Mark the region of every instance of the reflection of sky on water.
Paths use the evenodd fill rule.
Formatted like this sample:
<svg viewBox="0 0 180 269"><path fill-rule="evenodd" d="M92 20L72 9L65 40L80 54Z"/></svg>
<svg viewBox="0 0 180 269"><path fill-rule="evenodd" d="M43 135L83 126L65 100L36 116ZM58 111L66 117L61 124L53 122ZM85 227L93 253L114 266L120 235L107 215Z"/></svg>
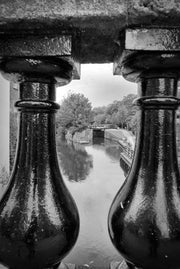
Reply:
<svg viewBox="0 0 180 269"><path fill-rule="evenodd" d="M85 180L81 181L76 180L76 183L68 180L68 175L62 171L65 183L76 201L80 216L80 232L78 240L74 248L63 261L78 264L86 264L91 267L95 266L100 267L107 268L111 260L121 260L120 256L114 248L110 240L108 232L107 223L108 212L111 204L116 194L124 180L124 173L120 167L119 162L119 158L117 158L117 151L119 150L115 145L109 152L110 146L106 147L102 144L82 146L86 152L87 156L91 156L94 165L89 169ZM76 154L80 154L78 150Z"/></svg>

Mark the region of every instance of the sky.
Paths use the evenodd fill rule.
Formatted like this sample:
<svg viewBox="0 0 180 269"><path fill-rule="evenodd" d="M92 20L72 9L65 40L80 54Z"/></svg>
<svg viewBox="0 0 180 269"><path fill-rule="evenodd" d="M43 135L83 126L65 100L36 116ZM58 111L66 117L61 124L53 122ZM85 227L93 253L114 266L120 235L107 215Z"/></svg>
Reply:
<svg viewBox="0 0 180 269"><path fill-rule="evenodd" d="M63 98L67 96L69 92L85 94L84 95L88 98L92 105L92 107L96 107L103 106L107 105L111 103L115 100L121 100L125 96L131 93L137 94L137 87L136 83L132 83L127 81L122 77L113 75L113 64L82 64L81 67L81 80L75 80L71 81L68 85L61 87L57 88L57 92L56 93L57 97L57 101L61 103Z"/></svg>

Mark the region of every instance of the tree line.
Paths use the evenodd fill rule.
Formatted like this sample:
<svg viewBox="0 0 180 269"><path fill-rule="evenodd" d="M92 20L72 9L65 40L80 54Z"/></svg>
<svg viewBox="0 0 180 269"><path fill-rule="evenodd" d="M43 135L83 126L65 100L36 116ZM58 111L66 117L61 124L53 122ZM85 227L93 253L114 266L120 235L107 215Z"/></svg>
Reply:
<svg viewBox="0 0 180 269"><path fill-rule="evenodd" d="M73 134L78 131L84 130L92 125L97 126L107 124L109 124L116 128L123 128L131 130L134 134L136 130L137 112L137 107L133 103L133 102L137 96L135 94L131 94L124 96L122 100L116 100L112 103L106 106L99 107L93 108L88 98L81 94L71 93L65 98L64 98L60 106L60 110L57 113L57 133L63 135L69 132Z"/></svg>
<svg viewBox="0 0 180 269"><path fill-rule="evenodd" d="M65 98L64 98L57 113L56 122L57 122L56 129L57 137L64 135L69 132L73 135L75 132L83 130L93 125L96 126L107 124L111 124L115 127L125 128L135 133L136 128L137 116L137 108L133 104L134 99L138 96L131 94L124 97L122 100L118 101L117 100L110 104L106 106L93 108L89 100L82 94L71 93ZM15 151L16 147L17 135L17 113L14 113L14 111L11 111L10 116L10 154L10 165L11 171L14 161ZM2 170L0 174L0 180L2 173L4 176L4 170Z"/></svg>
<svg viewBox="0 0 180 269"><path fill-rule="evenodd" d="M98 125L101 124L111 124L118 127L131 130L131 131L135 132L136 126L137 112L137 108L133 103L133 101L138 97L134 94L130 94L126 96L121 100L120 101L116 100L112 103L107 106L99 107L93 109L94 121L94 123Z"/></svg>

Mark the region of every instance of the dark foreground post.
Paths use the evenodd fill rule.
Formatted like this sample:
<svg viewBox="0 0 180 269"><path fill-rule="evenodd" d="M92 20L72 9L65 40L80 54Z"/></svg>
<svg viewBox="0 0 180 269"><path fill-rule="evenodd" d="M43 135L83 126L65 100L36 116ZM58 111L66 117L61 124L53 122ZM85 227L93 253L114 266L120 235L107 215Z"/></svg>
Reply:
<svg viewBox="0 0 180 269"><path fill-rule="evenodd" d="M142 35L143 30L138 30L126 31L126 51L119 67L126 78L139 83L139 98L136 103L140 106L139 119L139 133L137 139L136 152L131 170L124 184L116 196L109 213L109 231L112 242L125 259L127 263L127 268L160 269L175 269L180 268L180 257L179 253L180 245L180 178L178 168L176 150L175 119L175 111L179 105L179 101L177 97L178 67L180 66L178 47L175 43L178 39L179 32L175 32L176 34L169 44L175 47L170 47L164 48L163 45L168 43L163 35L159 36L158 33L164 33L153 29L146 29ZM144 44L144 40L150 40L148 44L144 47L140 48L140 43ZM128 48L128 40L131 41Z"/></svg>
<svg viewBox="0 0 180 269"><path fill-rule="evenodd" d="M9 186L0 203L0 262L9 268L28 269L57 268L62 259L68 253L75 243L78 235L79 227L79 219L77 209L73 200L63 182L61 174L59 170L55 142L55 113L59 106L55 102L55 85L57 81L61 85L68 83L71 79L72 75L72 66L67 61L62 59L42 58L21 58L15 57L12 59L5 59L1 64L1 69L4 73L17 78L20 83L20 100L15 104L20 112L19 133L18 147L17 151L15 164Z"/></svg>

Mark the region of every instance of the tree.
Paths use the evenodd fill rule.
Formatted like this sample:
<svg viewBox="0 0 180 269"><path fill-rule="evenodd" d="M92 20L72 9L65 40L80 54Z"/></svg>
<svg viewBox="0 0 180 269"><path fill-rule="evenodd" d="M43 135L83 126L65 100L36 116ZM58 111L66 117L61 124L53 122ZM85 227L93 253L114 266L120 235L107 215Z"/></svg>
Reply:
<svg viewBox="0 0 180 269"><path fill-rule="evenodd" d="M107 123L110 124L116 125L122 128L127 128L135 132L136 122L136 116L137 108L133 103L134 100L137 96L134 94L130 94L126 96L120 101L115 100L114 102L105 107L94 108L93 111L95 124Z"/></svg>
<svg viewBox="0 0 180 269"><path fill-rule="evenodd" d="M117 113L118 111L118 109L121 103L122 102L118 101L115 100L112 104L108 105L106 110L106 114L111 115L111 116Z"/></svg>
<svg viewBox="0 0 180 269"><path fill-rule="evenodd" d="M94 116L94 121L95 125L100 125L105 123L106 119L106 114L105 113L103 114L99 114Z"/></svg>
<svg viewBox="0 0 180 269"><path fill-rule="evenodd" d="M126 124L127 128L131 130L134 134L136 131L137 117L137 113L138 109L137 106L134 105L133 102L137 97L137 96L133 94L128 94L130 95L125 96L123 100L125 106L128 112L127 115L126 120Z"/></svg>
<svg viewBox="0 0 180 269"><path fill-rule="evenodd" d="M64 98L61 105L59 112L57 114L57 127L60 132L64 134L68 131L70 131L72 135L73 134L77 131L83 130L84 129L88 127L88 126L92 121L92 108L91 104L87 98L82 94L80 94L70 93L67 98Z"/></svg>
<svg viewBox="0 0 180 269"><path fill-rule="evenodd" d="M131 118L129 122L129 125L130 129L134 135L135 134L136 134L137 129L136 131L137 127L136 129L137 126L138 116L138 111L136 111L136 112Z"/></svg>
<svg viewBox="0 0 180 269"><path fill-rule="evenodd" d="M115 116L114 114L115 121L114 123L119 126L119 127L124 128L126 127L126 123L128 115L128 110L124 104L123 104L121 105L120 105L116 114Z"/></svg>
<svg viewBox="0 0 180 269"><path fill-rule="evenodd" d="M100 125L105 123L106 119L106 106L102 106L104 107L99 107L93 108L93 115L94 121L94 125Z"/></svg>

